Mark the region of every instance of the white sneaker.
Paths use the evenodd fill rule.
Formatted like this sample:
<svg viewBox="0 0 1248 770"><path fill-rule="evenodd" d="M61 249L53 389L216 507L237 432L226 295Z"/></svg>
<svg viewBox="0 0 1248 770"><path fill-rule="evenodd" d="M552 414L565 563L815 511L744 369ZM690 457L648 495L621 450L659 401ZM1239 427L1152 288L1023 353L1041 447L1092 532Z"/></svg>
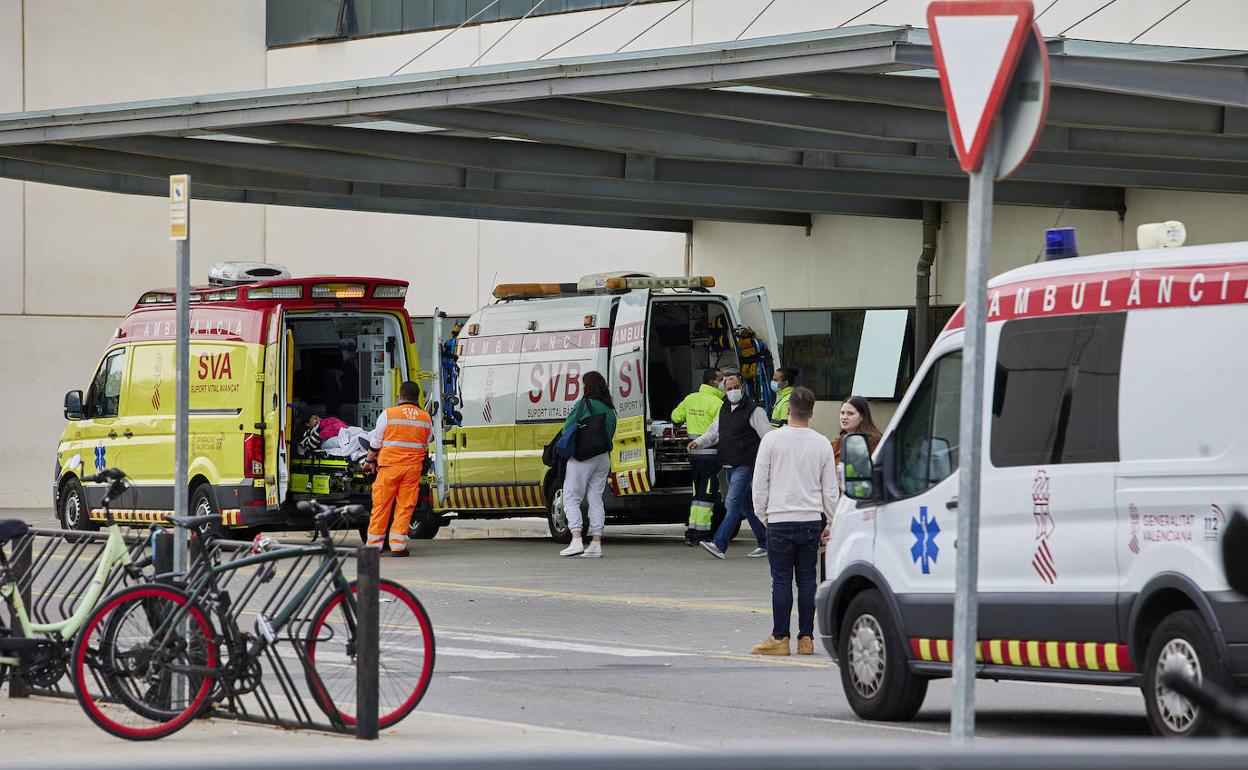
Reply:
<svg viewBox="0 0 1248 770"><path fill-rule="evenodd" d="M585 547L580 555L581 558L602 558L602 549L600 541L592 541L588 547Z"/></svg>
<svg viewBox="0 0 1248 770"><path fill-rule="evenodd" d="M582 540L580 539L575 539L567 547L560 551L560 556L576 556L581 554L586 550Z"/></svg>
<svg viewBox="0 0 1248 770"><path fill-rule="evenodd" d="M700 544L706 551L716 558L721 560L726 558L725 554L711 541L702 541Z"/></svg>
<svg viewBox="0 0 1248 770"><path fill-rule="evenodd" d="M753 550L747 554L747 557L754 558L766 557L768 553L767 549L760 547L758 547Z"/></svg>

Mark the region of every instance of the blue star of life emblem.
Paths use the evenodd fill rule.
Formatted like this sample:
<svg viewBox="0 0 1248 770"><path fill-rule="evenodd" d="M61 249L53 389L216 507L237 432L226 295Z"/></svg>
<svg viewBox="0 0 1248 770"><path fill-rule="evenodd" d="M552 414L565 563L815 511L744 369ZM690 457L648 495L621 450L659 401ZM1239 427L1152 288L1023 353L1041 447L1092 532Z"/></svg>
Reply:
<svg viewBox="0 0 1248 770"><path fill-rule="evenodd" d="M939 552L939 548L935 541L941 530L934 516L929 519L927 506L921 506L918 519L912 517L910 530L916 539L910 550L913 561L921 564L921 570L923 574L930 574L930 564L936 562Z"/></svg>
<svg viewBox="0 0 1248 770"><path fill-rule="evenodd" d="M103 471L106 467L106 447L102 444L94 448L94 465L97 472Z"/></svg>

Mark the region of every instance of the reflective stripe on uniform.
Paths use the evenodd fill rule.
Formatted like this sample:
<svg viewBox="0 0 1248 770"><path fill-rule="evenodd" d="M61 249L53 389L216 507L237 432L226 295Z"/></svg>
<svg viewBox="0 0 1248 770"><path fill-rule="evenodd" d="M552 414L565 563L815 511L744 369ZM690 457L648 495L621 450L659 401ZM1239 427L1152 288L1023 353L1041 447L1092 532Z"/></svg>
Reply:
<svg viewBox="0 0 1248 770"><path fill-rule="evenodd" d="M433 428L432 422L420 420L396 419L387 419L388 424L395 425L404 425L417 427L421 427L429 429Z"/></svg>
<svg viewBox="0 0 1248 770"><path fill-rule="evenodd" d="M427 449L427 443L415 442L409 442L393 440L383 440L382 446L394 446L410 448L423 449Z"/></svg>
<svg viewBox="0 0 1248 770"><path fill-rule="evenodd" d="M713 512L713 503L708 501L696 500L691 501L688 525L689 529L702 530L709 530L711 523Z"/></svg>

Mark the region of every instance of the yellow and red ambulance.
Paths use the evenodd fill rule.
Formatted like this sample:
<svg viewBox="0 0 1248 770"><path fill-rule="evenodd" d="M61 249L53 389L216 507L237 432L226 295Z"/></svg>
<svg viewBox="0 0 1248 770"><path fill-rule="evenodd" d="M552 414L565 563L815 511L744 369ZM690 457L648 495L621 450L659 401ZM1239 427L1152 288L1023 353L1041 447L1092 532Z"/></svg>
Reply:
<svg viewBox="0 0 1248 770"><path fill-rule="evenodd" d="M395 403L400 382L422 378L411 321L404 307L406 281L363 277L291 278L279 266L219 262L210 273L210 285L192 288L190 309L189 494L192 514L220 513L222 527L238 536L245 530L307 529L307 517L296 512L294 502L308 496L365 502L369 493L367 479L349 458L321 454L297 458L293 451L309 415L336 415L351 425L370 430L381 411ZM92 529L103 519L104 486L85 482L82 477L105 467L123 468L136 488L113 505L116 520L133 523L161 522L174 509L175 295L171 289L144 293L109 341L86 391L70 391L65 400L66 425L57 452L54 498L59 519L66 528Z"/></svg>
<svg viewBox="0 0 1248 770"><path fill-rule="evenodd" d="M502 284L494 289L495 302L477 311L462 325L455 343L455 388L438 400L455 407L442 410L438 485L441 507L465 518L545 515L553 538L566 541L570 536L555 475L542 461L543 450L582 395L581 378L592 369L603 373L609 384L618 418L606 498L608 518L619 523L673 523L687 520L692 490L686 443L670 420L673 408L700 385L702 372L709 367L737 367L756 375L758 342L774 352L775 331L765 289L752 289L737 297L711 292L716 283L712 277L660 277L632 272L589 275L574 283ZM767 386L768 374L754 377L756 399Z"/></svg>

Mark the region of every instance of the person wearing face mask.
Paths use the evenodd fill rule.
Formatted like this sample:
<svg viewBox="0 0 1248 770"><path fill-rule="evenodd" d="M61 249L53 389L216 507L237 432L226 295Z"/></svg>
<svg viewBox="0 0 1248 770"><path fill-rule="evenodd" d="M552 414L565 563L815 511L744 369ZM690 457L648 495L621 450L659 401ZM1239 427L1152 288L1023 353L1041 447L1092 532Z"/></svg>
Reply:
<svg viewBox="0 0 1248 770"><path fill-rule="evenodd" d="M714 507L719 495L717 451L714 447L691 451L689 457L693 488L693 495L685 538L687 544L693 546L711 537L710 529ZM704 371L702 384L697 391L687 396L673 411L671 417L673 423L686 424L689 437L694 440L704 433L710 424L715 421L724 402L725 396L720 386L723 378L720 370L708 368Z"/></svg>
<svg viewBox="0 0 1248 770"><path fill-rule="evenodd" d="M718 462L726 468L728 487L726 503L726 515L712 541L700 543L714 557L724 560L729 542L743 516L748 521L756 539L757 547L747 555L757 559L767 555L766 529L754 514L751 487L754 464L762 437L772 429L764 409L746 396L740 372L732 371L724 374L725 401L716 419L700 437L688 443L689 452L718 446Z"/></svg>
<svg viewBox="0 0 1248 770"><path fill-rule="evenodd" d="M776 401L772 409L770 422L773 427L780 427L788 423L789 402L798 373L797 369L782 367L775 371L770 384L771 389L776 395Z"/></svg>

